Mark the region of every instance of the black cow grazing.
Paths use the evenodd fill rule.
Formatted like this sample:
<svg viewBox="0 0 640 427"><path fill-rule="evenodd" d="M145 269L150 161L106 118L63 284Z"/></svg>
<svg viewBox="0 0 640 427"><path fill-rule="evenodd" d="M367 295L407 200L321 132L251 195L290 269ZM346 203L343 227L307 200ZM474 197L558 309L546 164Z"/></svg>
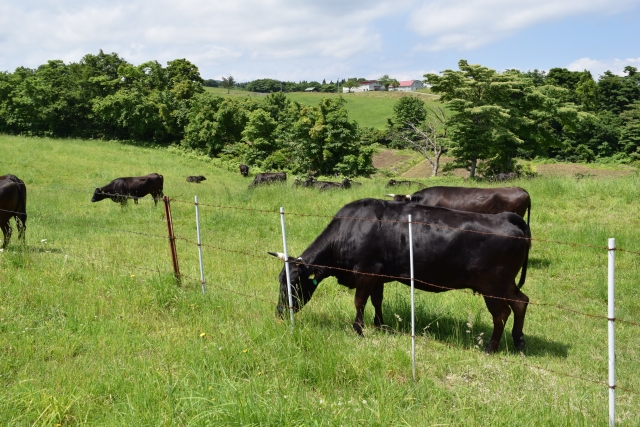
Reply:
<svg viewBox="0 0 640 427"><path fill-rule="evenodd" d="M409 186L416 185L420 187L420 188L424 188L424 185L418 182L411 181L407 180L404 180L398 181L394 179L390 179L388 183L386 184L385 188L387 188L397 186Z"/></svg>
<svg viewBox="0 0 640 427"><path fill-rule="evenodd" d="M286 172L274 172L272 173L260 173L256 175L253 182L248 186L251 188L259 185L276 183L281 182L286 182Z"/></svg>
<svg viewBox="0 0 640 427"><path fill-rule="evenodd" d="M436 186L421 190L410 195L386 194L396 201L408 201L428 206L434 206L470 212L489 214L495 214L503 212L513 212L523 217L527 212L527 224L529 224L530 217L531 201L529 193L524 189L517 187L488 188L447 187L441 186Z"/></svg>
<svg viewBox="0 0 640 427"><path fill-rule="evenodd" d="M415 224L413 228L414 269L415 285L417 289L433 292L467 288L483 295L487 307L493 318L494 330L485 352L496 352L509 314L514 311L513 341L517 349L523 349L525 344L522 330L529 298L519 290L525 282L530 242L530 230L522 218L512 213L488 215L375 199L363 199L346 205L340 210L325 229L298 258L288 257L294 310L298 311L310 300L318 285L325 278L332 276L342 285L355 289L355 305L356 313L353 329L362 335L364 309L369 296L375 309L374 323L377 328L383 325L382 306L384 283L396 280L410 286L410 274L407 218L410 213L414 222L433 225ZM280 295L277 311L281 316L288 308L286 272L284 267L279 275ZM284 261L284 254L268 252ZM517 286L515 279L519 270L523 270ZM357 218L368 218L381 221L361 220Z"/></svg>
<svg viewBox="0 0 640 427"><path fill-rule="evenodd" d="M136 177L124 177L115 179L105 186L95 190L91 202L97 202L108 198L125 206L129 198L133 198L135 204L138 204L138 199L144 197L150 193L153 197L155 205L157 205L157 201L163 197L163 176L157 173L153 173L148 175Z"/></svg>
<svg viewBox="0 0 640 427"><path fill-rule="evenodd" d="M11 238L12 230L10 224L10 219L14 216L20 239L25 242L26 223L27 219L26 206L26 187L23 181L14 175L9 174L0 176L0 227L3 233L3 249L7 247Z"/></svg>
<svg viewBox="0 0 640 427"><path fill-rule="evenodd" d="M248 176L249 168L248 166L244 164L240 164L239 169L240 169L240 173L244 176L242 177L246 177Z"/></svg>
<svg viewBox="0 0 640 427"><path fill-rule="evenodd" d="M199 176L191 176L187 177L186 181L188 182L199 183L207 179L203 176L201 175Z"/></svg>
<svg viewBox="0 0 640 427"><path fill-rule="evenodd" d="M346 189L351 188L351 182L348 178L344 178L341 182L319 181L314 181L313 186L317 188L321 191L325 191L331 189Z"/></svg>

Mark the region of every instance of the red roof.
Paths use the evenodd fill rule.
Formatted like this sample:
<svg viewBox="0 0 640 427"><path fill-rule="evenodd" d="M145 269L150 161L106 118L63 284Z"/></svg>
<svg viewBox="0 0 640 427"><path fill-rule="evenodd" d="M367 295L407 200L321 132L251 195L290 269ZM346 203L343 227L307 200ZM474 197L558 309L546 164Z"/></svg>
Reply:
<svg viewBox="0 0 640 427"><path fill-rule="evenodd" d="M407 81L400 81L399 83L399 87L405 87L410 86L417 80L409 80Z"/></svg>
<svg viewBox="0 0 640 427"><path fill-rule="evenodd" d="M373 84L377 84L379 83L375 80L371 80L373 81L365 81L359 82L359 85L366 85Z"/></svg>

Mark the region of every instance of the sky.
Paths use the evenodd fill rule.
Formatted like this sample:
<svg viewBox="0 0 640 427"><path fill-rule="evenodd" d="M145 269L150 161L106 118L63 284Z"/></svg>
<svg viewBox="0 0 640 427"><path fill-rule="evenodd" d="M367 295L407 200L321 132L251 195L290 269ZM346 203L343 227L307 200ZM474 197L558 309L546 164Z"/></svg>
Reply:
<svg viewBox="0 0 640 427"><path fill-rule="evenodd" d="M265 78L293 81L307 80L328 81L351 77L378 78L385 74L399 80L422 79L425 73L456 69L460 58L495 69L545 70L562 67L577 71L590 70L595 78L608 70L620 75L628 64L640 69L640 0L336 0L173 0L0 0L0 71L11 71L20 66L34 68L53 59L77 63L86 53L114 52L135 65L154 59L163 64L174 59L185 58L197 65L204 79L218 79L231 74L237 82Z"/></svg>

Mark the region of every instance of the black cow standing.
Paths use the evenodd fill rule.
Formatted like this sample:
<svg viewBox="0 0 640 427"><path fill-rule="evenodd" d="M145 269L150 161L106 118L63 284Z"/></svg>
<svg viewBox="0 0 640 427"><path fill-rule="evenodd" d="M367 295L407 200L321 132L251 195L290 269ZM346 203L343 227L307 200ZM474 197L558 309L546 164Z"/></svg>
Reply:
<svg viewBox="0 0 640 427"><path fill-rule="evenodd" d="M494 324L493 334L485 352L497 351L509 314L514 311L513 339L516 349L524 349L523 325L529 298L519 290L525 281L530 243L530 230L522 218L512 213L486 215L377 199L364 199L345 205L334 217L328 226L298 258L288 257L294 310L298 311L310 300L318 285L325 278L332 276L342 285L355 289L355 304L356 314L353 327L358 334L362 334L364 308L370 297L375 310L374 325L380 328L383 324L382 306L384 283L397 280L410 285L409 247L407 219L411 213L413 223L414 272L416 288L431 292L468 288L483 295ZM281 316L288 306L286 273L284 267L280 274L280 297L277 309ZM519 270L523 270L517 286L515 280ZM269 252L283 260L285 255Z"/></svg>
<svg viewBox="0 0 640 427"><path fill-rule="evenodd" d="M397 201L411 202L427 206L434 206L470 212L489 214L508 212L516 213L522 217L527 213L527 223L529 225L531 205L531 198L527 191L519 187L486 188L453 187L439 186L433 186L408 195L390 194L386 195Z"/></svg>
<svg viewBox="0 0 640 427"><path fill-rule="evenodd" d="M14 175L9 174L0 176L0 227L3 233L3 242L2 249L6 248L9 243L11 237L12 231L10 224L10 219L14 216L20 239L25 242L26 223L27 219L26 206L26 187L23 181Z"/></svg>
<svg viewBox="0 0 640 427"><path fill-rule="evenodd" d="M286 172L273 172L271 173L260 173L256 175L253 182L248 186L251 188L259 185L286 182Z"/></svg>
<svg viewBox="0 0 640 427"><path fill-rule="evenodd" d="M134 203L138 205L138 199L150 194L152 195L155 204L157 205L157 201L163 197L163 176L157 173L153 173L148 175L137 177L130 177L116 178L104 187L96 188L91 201L97 202L108 198L125 206L129 198L134 199Z"/></svg>
<svg viewBox="0 0 640 427"><path fill-rule="evenodd" d="M247 177L249 172L249 168L248 166L244 164L240 164L239 168L241 173L243 177Z"/></svg>
<svg viewBox="0 0 640 427"><path fill-rule="evenodd" d="M407 180L401 180L399 181L394 179L390 179L386 185L385 188L387 188L397 186L410 186L415 185L421 187L419 188L424 188L424 185L418 182L411 181Z"/></svg>

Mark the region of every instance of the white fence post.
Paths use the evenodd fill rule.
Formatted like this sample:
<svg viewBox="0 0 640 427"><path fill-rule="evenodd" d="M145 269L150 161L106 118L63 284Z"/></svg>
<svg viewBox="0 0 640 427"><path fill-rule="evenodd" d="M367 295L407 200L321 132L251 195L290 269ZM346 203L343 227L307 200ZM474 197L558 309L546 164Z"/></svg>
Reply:
<svg viewBox="0 0 640 427"><path fill-rule="evenodd" d="M615 333L614 329L615 313L614 287L615 283L615 269L614 265L615 257L615 238L609 238L608 241L608 353L609 375L609 427L615 426Z"/></svg>
<svg viewBox="0 0 640 427"><path fill-rule="evenodd" d="M292 294L291 284L290 277L290 272L288 258L289 260L287 246L285 224L284 211L284 207L280 207L280 212L282 233L284 253L285 259L285 267L287 283L288 302L290 314L291 325L292 329L294 325L294 316Z"/></svg>
<svg viewBox="0 0 640 427"><path fill-rule="evenodd" d="M196 215L197 237L197 244L199 256L200 273L202 292L204 295L206 292L206 285L204 273L203 258L202 251L201 236L200 227L199 210L199 206L198 197L196 194L195 199L195 211Z"/></svg>
<svg viewBox="0 0 640 427"><path fill-rule="evenodd" d="M414 289L414 271L413 250L412 227L412 216L408 214L409 230L409 242L410 264L411 286L411 332L412 344L411 348L412 360L412 370L413 380L416 381L415 351L415 312Z"/></svg>

